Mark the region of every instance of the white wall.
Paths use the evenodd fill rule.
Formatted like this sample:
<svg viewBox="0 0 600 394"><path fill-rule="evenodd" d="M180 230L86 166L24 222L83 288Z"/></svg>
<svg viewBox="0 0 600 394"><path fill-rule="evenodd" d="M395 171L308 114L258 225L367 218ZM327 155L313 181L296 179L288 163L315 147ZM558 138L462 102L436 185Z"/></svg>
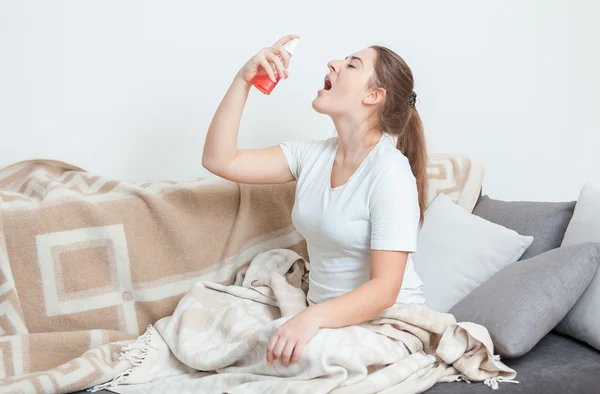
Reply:
<svg viewBox="0 0 600 394"><path fill-rule="evenodd" d="M375 43L389 46L403 56L415 72L418 106L425 123L430 152L459 152L482 162L486 168L484 192L500 199L574 200L586 179L600 187L600 159L596 154L600 145L600 54L598 48L600 4L592 1L446 1L205 1L35 1L7 0L0 2L0 167L27 158L43 157L63 160L111 177L123 179L176 179L207 175L200 165L202 145L211 118L236 72L249 57L287 32L303 36L287 79L268 97L253 89L243 118L240 136L241 147L260 147L297 137L328 138L334 129L329 119L312 111L311 104L327 70L325 63Z"/></svg>

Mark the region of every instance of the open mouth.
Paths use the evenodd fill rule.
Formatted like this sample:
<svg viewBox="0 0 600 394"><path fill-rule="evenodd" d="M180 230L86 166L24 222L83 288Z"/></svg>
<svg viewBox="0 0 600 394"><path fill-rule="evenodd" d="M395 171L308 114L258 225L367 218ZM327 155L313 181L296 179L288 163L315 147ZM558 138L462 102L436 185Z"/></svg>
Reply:
<svg viewBox="0 0 600 394"><path fill-rule="evenodd" d="M331 82L328 76L325 77L325 78L323 90L329 90L333 87L332 86Z"/></svg>

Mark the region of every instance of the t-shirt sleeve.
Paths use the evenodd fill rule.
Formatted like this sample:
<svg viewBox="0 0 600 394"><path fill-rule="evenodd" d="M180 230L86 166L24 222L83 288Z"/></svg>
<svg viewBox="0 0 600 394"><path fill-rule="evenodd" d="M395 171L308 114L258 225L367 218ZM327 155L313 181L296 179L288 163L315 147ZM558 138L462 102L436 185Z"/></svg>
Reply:
<svg viewBox="0 0 600 394"><path fill-rule="evenodd" d="M417 239L420 211L418 200L418 193L415 178L406 159L402 160L395 160L390 168L386 168L373 192L369 205L371 221L371 249L416 252L417 248Z"/></svg>
<svg viewBox="0 0 600 394"><path fill-rule="evenodd" d="M287 161L289 168L294 178L298 179L303 167L306 155L309 148L310 141L293 140L280 143L279 145L281 148Z"/></svg>

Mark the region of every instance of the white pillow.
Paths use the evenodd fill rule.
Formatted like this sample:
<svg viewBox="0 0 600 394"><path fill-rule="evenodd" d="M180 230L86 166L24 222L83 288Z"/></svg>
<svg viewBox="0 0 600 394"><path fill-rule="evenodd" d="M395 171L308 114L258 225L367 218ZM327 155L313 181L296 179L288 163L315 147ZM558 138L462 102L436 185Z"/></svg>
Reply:
<svg viewBox="0 0 600 394"><path fill-rule="evenodd" d="M600 270L597 271L590 284L578 301L557 327L558 331L583 341L600 350ZM568 226L564 237L561 246L590 242L600 242L600 192L587 182L580 192L575 208L573 216Z"/></svg>
<svg viewBox="0 0 600 394"><path fill-rule="evenodd" d="M417 252L411 256L416 271L423 282L427 307L442 312L447 312L459 301L501 269L519 259L533 241L533 237L520 235L514 231L471 214L456 204L446 195L440 194L431 204L425 212L423 225L418 235Z"/></svg>

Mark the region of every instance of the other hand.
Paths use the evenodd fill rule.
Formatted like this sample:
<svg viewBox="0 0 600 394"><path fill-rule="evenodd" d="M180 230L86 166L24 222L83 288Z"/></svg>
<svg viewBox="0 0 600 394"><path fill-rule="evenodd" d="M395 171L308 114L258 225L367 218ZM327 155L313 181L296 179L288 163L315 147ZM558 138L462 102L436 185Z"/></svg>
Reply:
<svg viewBox="0 0 600 394"><path fill-rule="evenodd" d="M316 334L320 327L320 320L315 316L311 314L310 307L292 318L275 330L267 344L266 354L267 364L272 365L274 360L279 359L282 364L286 366L299 361L305 347Z"/></svg>

